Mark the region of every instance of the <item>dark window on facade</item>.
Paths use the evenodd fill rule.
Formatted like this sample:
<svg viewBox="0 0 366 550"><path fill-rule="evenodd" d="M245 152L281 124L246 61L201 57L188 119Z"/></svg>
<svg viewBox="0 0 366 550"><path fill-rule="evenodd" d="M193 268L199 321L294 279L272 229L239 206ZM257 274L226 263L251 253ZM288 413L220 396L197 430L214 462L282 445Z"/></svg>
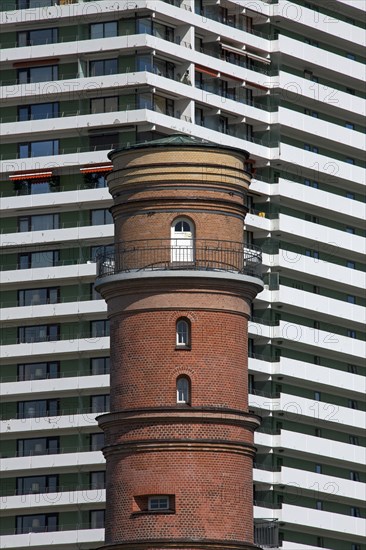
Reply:
<svg viewBox="0 0 366 550"><path fill-rule="evenodd" d="M40 417L57 416L59 412L59 400L55 399L50 399L46 400L22 401L17 403L18 418L33 418Z"/></svg>
<svg viewBox="0 0 366 550"><path fill-rule="evenodd" d="M23 216L18 218L18 228L19 232L40 231L45 231L54 229L58 229L60 224L60 216L57 212L57 214L48 214L28 216Z"/></svg>
<svg viewBox="0 0 366 550"><path fill-rule="evenodd" d="M347 261L346 263L346 267L348 268L355 269L356 265L355 266L355 262L351 261Z"/></svg>
<svg viewBox="0 0 366 550"><path fill-rule="evenodd" d="M96 257L98 253L99 253L103 250L107 255L110 254L114 254L114 245L108 245L110 246L102 247L99 246L95 247L91 247L90 252L90 257L92 261L96 261Z"/></svg>
<svg viewBox="0 0 366 550"><path fill-rule="evenodd" d="M114 58L115 59L110 59L90 61L89 70L90 76L100 76L114 74L118 74L118 59Z"/></svg>
<svg viewBox="0 0 366 550"><path fill-rule="evenodd" d="M18 121L38 120L43 119L54 118L59 116L59 102L51 102L53 103L48 103L28 105L18 107Z"/></svg>
<svg viewBox="0 0 366 550"><path fill-rule="evenodd" d="M21 84L51 81L58 80L58 65L51 65L49 66L45 66L25 68L18 69L18 83Z"/></svg>
<svg viewBox="0 0 366 550"><path fill-rule="evenodd" d="M18 181L14 181L14 190L17 195L33 195L53 192L54 191L58 191L59 187L59 177L52 177L52 179L33 179Z"/></svg>
<svg viewBox="0 0 366 550"><path fill-rule="evenodd" d="M348 372L349 372L353 374L357 374L358 370L356 365L350 364L348 364L347 367Z"/></svg>
<svg viewBox="0 0 366 550"><path fill-rule="evenodd" d="M93 433L95 434L90 434L90 450L93 451L98 451L102 449L104 445L104 433Z"/></svg>
<svg viewBox="0 0 366 550"><path fill-rule="evenodd" d="M18 293L18 306L25 306L47 304L54 304L59 302L59 288L39 288L35 289L19 290Z"/></svg>
<svg viewBox="0 0 366 550"><path fill-rule="evenodd" d="M100 225L111 224L113 223L113 219L112 215L108 209L100 209L96 210L92 210L90 213L91 225Z"/></svg>
<svg viewBox="0 0 366 550"><path fill-rule="evenodd" d="M88 173L84 175L84 179L85 187L90 189L91 188L103 188L107 187L107 181L106 177L107 173L97 172L95 173Z"/></svg>
<svg viewBox="0 0 366 550"><path fill-rule="evenodd" d="M28 494L47 493L58 492L58 475L42 475L40 476L18 477L16 481L18 495Z"/></svg>
<svg viewBox="0 0 366 550"><path fill-rule="evenodd" d="M105 510L94 510L89 512L90 514L90 528L93 529L104 529L105 523Z"/></svg>
<svg viewBox="0 0 366 550"><path fill-rule="evenodd" d="M184 404L182 403L189 404L190 402L190 381L188 377L184 376L181 376L177 378L176 385L177 403L179 403Z"/></svg>
<svg viewBox="0 0 366 550"><path fill-rule="evenodd" d="M59 261L60 255L59 251L52 251L44 250L46 251L21 254L19 254L19 269L39 268L44 267L50 267L58 265Z"/></svg>
<svg viewBox="0 0 366 550"><path fill-rule="evenodd" d="M58 28L51 28L49 29L39 29L24 31L19 31L17 34L17 43L18 47L30 46L55 43L58 41Z"/></svg>
<svg viewBox="0 0 366 550"><path fill-rule="evenodd" d="M348 329L347 332L347 337L352 338L356 338L357 336L356 331L351 329Z"/></svg>
<svg viewBox="0 0 366 550"><path fill-rule="evenodd" d="M59 339L59 328L60 328L58 324L54 324L52 325L38 325L34 326L18 327L18 339L19 343L31 343L38 342L55 341Z"/></svg>
<svg viewBox="0 0 366 550"><path fill-rule="evenodd" d="M45 141L40 141L24 143L18 144L19 158L29 158L43 156L50 156L59 154L59 140L49 140Z"/></svg>
<svg viewBox="0 0 366 550"><path fill-rule="evenodd" d="M349 443L353 445L357 445L357 446L359 445L359 441L358 436L350 435L349 438Z"/></svg>
<svg viewBox="0 0 366 550"><path fill-rule="evenodd" d="M98 358L92 358L90 361L90 365L91 373L92 375L109 374L110 370L110 358L108 357L102 357Z"/></svg>
<svg viewBox="0 0 366 550"><path fill-rule="evenodd" d="M118 35L118 25L117 21L109 21L111 22L94 23L90 25L90 39L96 39L100 38L113 37Z"/></svg>
<svg viewBox="0 0 366 550"><path fill-rule="evenodd" d="M359 472L355 471L350 471L350 480L359 482L360 480Z"/></svg>
<svg viewBox="0 0 366 550"><path fill-rule="evenodd" d="M318 147L316 146L314 146L310 144L304 144L304 148L307 152L308 151L315 153L318 153L319 151Z"/></svg>
<svg viewBox="0 0 366 550"><path fill-rule="evenodd" d="M359 518L360 516L361 518L360 509L359 507L351 507L351 516Z"/></svg>
<svg viewBox="0 0 366 550"><path fill-rule="evenodd" d="M191 331L190 320L181 318L176 323L176 347L189 348L191 344L191 339L190 335Z"/></svg>
<svg viewBox="0 0 366 550"><path fill-rule="evenodd" d="M109 320L99 320L95 321L91 321L90 328L91 326L91 336L95 338L109 336L110 332L109 331L110 326L109 324Z"/></svg>
<svg viewBox="0 0 366 550"><path fill-rule="evenodd" d="M119 142L119 138L118 133L113 133L109 134L89 135L90 146L91 150L108 150L113 149L118 147Z"/></svg>
<svg viewBox="0 0 366 550"><path fill-rule="evenodd" d="M57 4L59 4L59 0L17 0L17 9L23 9L36 8L53 6Z"/></svg>
<svg viewBox="0 0 366 550"><path fill-rule="evenodd" d="M18 456L28 456L50 454L55 454L59 453L59 437L46 437L42 438L21 439L17 441L17 448Z"/></svg>
<svg viewBox="0 0 366 550"><path fill-rule="evenodd" d="M112 96L114 97L96 98L90 100L90 109L91 113L101 113L114 112L119 110L118 105L118 96Z"/></svg>
<svg viewBox="0 0 366 550"><path fill-rule="evenodd" d="M352 295L347 295L347 302L352 304L356 304L356 297Z"/></svg>
<svg viewBox="0 0 366 550"><path fill-rule="evenodd" d="M18 534L36 532L49 532L58 530L58 514L39 514L19 516L16 517L16 533Z"/></svg>
<svg viewBox="0 0 366 550"><path fill-rule="evenodd" d="M95 413L108 412L110 407L110 399L109 395L96 395L90 397L91 409L92 412Z"/></svg>
<svg viewBox="0 0 366 550"><path fill-rule="evenodd" d="M104 489L105 487L105 471L98 471L96 472L90 472L90 488L93 489Z"/></svg>
<svg viewBox="0 0 366 550"><path fill-rule="evenodd" d="M18 381L31 380L37 380L51 378L59 378L59 362L45 362L41 363L18 364Z"/></svg>
<svg viewBox="0 0 366 550"><path fill-rule="evenodd" d="M348 407L356 410L358 409L358 404L357 400L351 399L349 399L348 402Z"/></svg>

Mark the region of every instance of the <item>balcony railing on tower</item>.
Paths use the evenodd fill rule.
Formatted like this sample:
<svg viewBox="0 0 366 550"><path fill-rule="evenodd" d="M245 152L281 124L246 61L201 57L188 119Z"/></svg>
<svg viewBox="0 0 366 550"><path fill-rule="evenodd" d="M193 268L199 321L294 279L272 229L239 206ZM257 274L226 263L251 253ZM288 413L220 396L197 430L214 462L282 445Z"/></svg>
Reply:
<svg viewBox="0 0 366 550"><path fill-rule="evenodd" d="M113 251L108 247L102 247L97 255L97 277L102 277L125 272L139 271L193 270L198 271L225 272L248 275L261 278L262 253L258 247L238 242L219 240L197 239L147 239L121 242L116 244Z"/></svg>

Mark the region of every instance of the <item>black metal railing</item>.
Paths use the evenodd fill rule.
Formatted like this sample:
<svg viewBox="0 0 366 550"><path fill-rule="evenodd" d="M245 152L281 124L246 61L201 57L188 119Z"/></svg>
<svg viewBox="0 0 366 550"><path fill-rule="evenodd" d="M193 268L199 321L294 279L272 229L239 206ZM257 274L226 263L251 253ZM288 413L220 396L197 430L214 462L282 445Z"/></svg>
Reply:
<svg viewBox="0 0 366 550"><path fill-rule="evenodd" d="M101 248L97 256L97 277L102 277L119 273L134 271L190 270L203 271L218 271L249 275L261 278L261 267L262 259L261 250L257 247L237 242L202 239L150 239L120 242L116 244L114 252Z"/></svg>
<svg viewBox="0 0 366 550"><path fill-rule="evenodd" d="M263 548L278 548L279 544L279 528L277 520L267 519L256 519L254 525L254 543Z"/></svg>

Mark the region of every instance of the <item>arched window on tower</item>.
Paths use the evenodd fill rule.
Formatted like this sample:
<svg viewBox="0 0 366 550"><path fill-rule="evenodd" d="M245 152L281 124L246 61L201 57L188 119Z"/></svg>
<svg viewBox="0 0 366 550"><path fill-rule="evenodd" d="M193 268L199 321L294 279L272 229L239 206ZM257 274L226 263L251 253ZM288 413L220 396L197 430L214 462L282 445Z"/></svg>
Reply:
<svg viewBox="0 0 366 550"><path fill-rule="evenodd" d="M184 403L189 404L190 400L190 382L188 377L184 376L180 376L177 380L176 386L177 396L177 403Z"/></svg>
<svg viewBox="0 0 366 550"><path fill-rule="evenodd" d="M190 324L189 320L185 318L181 318L177 320L176 327L176 346L180 348L190 348L191 343Z"/></svg>
<svg viewBox="0 0 366 550"><path fill-rule="evenodd" d="M171 228L171 261L177 263L194 262L194 251L193 247L194 235L194 229L193 224L188 218L178 218L173 221Z"/></svg>

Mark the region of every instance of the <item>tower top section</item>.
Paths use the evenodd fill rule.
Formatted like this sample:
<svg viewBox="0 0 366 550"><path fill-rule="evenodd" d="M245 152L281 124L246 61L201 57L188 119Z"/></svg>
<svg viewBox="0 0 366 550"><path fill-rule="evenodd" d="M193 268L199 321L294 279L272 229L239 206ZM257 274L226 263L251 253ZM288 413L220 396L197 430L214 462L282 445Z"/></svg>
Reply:
<svg viewBox="0 0 366 550"><path fill-rule="evenodd" d="M196 138L198 137L182 134L172 134L172 135L159 139L127 146L113 150L107 155L112 161L115 155L118 152L137 149L169 147L199 147L220 149L229 150L234 153L238 153L244 156L245 160L249 158L249 153L242 149L229 147L229 146L217 144L204 139Z"/></svg>

